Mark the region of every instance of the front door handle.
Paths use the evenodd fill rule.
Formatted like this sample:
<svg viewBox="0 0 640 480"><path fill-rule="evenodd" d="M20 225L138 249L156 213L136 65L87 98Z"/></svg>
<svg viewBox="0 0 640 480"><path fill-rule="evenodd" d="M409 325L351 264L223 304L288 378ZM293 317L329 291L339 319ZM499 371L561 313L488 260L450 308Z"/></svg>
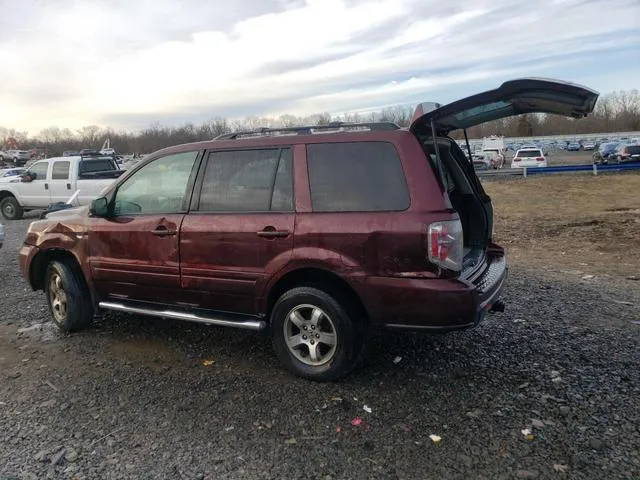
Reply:
<svg viewBox="0 0 640 480"><path fill-rule="evenodd" d="M72 189L71 188L71 184L69 183L66 184L68 190Z"/></svg>
<svg viewBox="0 0 640 480"><path fill-rule="evenodd" d="M289 236L291 233L287 230L277 230L272 226L268 226L262 230L255 233L260 237L267 238L284 238Z"/></svg>
<svg viewBox="0 0 640 480"><path fill-rule="evenodd" d="M152 234L160 237L176 235L176 231L172 230L169 230L166 226L160 225L159 226L155 228L157 229L151 231Z"/></svg>
<svg viewBox="0 0 640 480"><path fill-rule="evenodd" d="M49 187L47 183L45 183L44 186L45 190L48 190Z"/></svg>

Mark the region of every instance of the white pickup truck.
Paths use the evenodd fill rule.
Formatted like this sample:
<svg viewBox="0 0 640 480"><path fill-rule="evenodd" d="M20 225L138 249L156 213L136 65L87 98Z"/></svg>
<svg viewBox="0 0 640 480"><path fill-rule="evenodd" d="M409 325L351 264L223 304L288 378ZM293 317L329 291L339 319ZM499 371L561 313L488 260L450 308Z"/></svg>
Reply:
<svg viewBox="0 0 640 480"><path fill-rule="evenodd" d="M66 202L77 190L76 202L80 205L85 205L98 196L103 189L116 180L124 171L119 168L114 156L96 155L83 156L57 157L38 161L32 164L24 174L9 182L0 184L0 211L5 219L10 220L20 219L25 211L47 208L51 203Z"/></svg>

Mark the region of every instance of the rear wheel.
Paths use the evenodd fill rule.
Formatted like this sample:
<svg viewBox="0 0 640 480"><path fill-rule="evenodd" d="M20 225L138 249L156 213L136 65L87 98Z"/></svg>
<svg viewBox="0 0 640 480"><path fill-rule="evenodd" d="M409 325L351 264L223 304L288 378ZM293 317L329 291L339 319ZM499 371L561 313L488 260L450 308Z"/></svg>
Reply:
<svg viewBox="0 0 640 480"><path fill-rule="evenodd" d="M45 290L50 310L57 326L64 332L78 331L90 323L93 317L93 310L89 293L81 273L72 260L59 260L50 263L46 273Z"/></svg>
<svg viewBox="0 0 640 480"><path fill-rule="evenodd" d="M311 380L322 381L336 380L348 373L356 364L364 344L364 332L361 326L362 319L358 318L357 309L346 299L339 300L325 291L311 287L297 287L283 294L274 306L271 317L271 332L274 349L283 365L294 374Z"/></svg>
<svg viewBox="0 0 640 480"><path fill-rule="evenodd" d="M22 218L24 212L22 208L16 199L16 198L11 196L3 199L0 203L0 210L4 218L8 220L17 220Z"/></svg>

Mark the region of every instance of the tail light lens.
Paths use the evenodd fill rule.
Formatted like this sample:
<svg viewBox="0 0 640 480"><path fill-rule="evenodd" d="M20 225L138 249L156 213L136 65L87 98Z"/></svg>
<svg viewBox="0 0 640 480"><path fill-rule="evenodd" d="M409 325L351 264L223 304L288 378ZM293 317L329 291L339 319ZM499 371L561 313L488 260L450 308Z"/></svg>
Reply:
<svg viewBox="0 0 640 480"><path fill-rule="evenodd" d="M543 157L537 157L536 160L539 161L543 161L546 159Z"/></svg>
<svg viewBox="0 0 640 480"><path fill-rule="evenodd" d="M442 268L458 272L462 270L463 254L463 232L460 220L455 220L443 221L430 224L428 228L428 258L430 262Z"/></svg>

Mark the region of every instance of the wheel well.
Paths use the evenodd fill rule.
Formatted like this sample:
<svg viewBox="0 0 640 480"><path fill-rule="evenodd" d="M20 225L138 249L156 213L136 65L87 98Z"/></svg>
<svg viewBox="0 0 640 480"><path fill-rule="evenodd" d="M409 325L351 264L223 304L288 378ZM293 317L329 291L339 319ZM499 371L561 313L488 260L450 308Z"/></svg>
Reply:
<svg viewBox="0 0 640 480"><path fill-rule="evenodd" d="M0 191L0 201L1 201L5 198L9 197L13 197L15 198L13 194L7 191Z"/></svg>
<svg viewBox="0 0 640 480"><path fill-rule="evenodd" d="M43 290L47 268L50 262L64 260L71 260L78 272L82 272L81 268L73 254L66 250L58 249L51 249L40 252L32 259L29 275L30 284L34 290Z"/></svg>
<svg viewBox="0 0 640 480"><path fill-rule="evenodd" d="M316 268L303 268L288 273L278 280L276 284L270 290L267 303L267 318L270 317L272 309L279 298L287 291L300 286L308 286L320 289L334 296L339 300L349 300L357 310L360 317L367 323L369 322L369 315L360 297L357 293L347 282L337 275L328 271Z"/></svg>

